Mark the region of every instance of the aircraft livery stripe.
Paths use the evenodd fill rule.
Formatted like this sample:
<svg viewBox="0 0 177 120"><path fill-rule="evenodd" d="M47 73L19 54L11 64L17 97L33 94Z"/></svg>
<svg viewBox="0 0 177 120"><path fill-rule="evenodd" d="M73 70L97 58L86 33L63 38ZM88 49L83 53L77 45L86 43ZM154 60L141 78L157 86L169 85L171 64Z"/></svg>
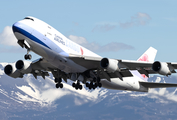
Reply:
<svg viewBox="0 0 177 120"><path fill-rule="evenodd" d="M37 43L42 45L50 49L52 49L50 47L46 45L46 44L36 37L28 32L18 27L17 30L18 28L17 32L19 32L27 37L35 42L37 42Z"/></svg>

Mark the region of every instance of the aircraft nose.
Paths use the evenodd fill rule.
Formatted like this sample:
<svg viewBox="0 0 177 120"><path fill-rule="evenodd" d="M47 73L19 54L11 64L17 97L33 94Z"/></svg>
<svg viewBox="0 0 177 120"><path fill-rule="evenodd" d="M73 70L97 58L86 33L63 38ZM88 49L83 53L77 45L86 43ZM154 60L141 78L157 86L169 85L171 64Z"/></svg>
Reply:
<svg viewBox="0 0 177 120"><path fill-rule="evenodd" d="M14 23L12 27L13 32L15 33L16 32L20 32L20 29L18 23Z"/></svg>

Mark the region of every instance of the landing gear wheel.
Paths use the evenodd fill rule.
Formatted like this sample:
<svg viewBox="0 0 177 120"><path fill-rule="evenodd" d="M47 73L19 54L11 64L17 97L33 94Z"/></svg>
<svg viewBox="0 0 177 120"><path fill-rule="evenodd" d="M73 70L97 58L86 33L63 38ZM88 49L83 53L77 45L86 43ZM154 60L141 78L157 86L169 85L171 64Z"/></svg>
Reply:
<svg viewBox="0 0 177 120"><path fill-rule="evenodd" d="M74 83L72 83L72 86L75 87L77 85Z"/></svg>
<svg viewBox="0 0 177 120"><path fill-rule="evenodd" d="M28 55L27 54L24 56L25 60L29 59L28 58Z"/></svg>
<svg viewBox="0 0 177 120"><path fill-rule="evenodd" d="M89 86L89 87L93 88L93 82L91 82Z"/></svg>
<svg viewBox="0 0 177 120"><path fill-rule="evenodd" d="M89 87L89 83L86 83L86 87Z"/></svg>
<svg viewBox="0 0 177 120"><path fill-rule="evenodd" d="M96 89L97 88L97 84L96 82L93 86L93 89Z"/></svg>
<svg viewBox="0 0 177 120"><path fill-rule="evenodd" d="M82 85L79 85L79 89L82 90Z"/></svg>
<svg viewBox="0 0 177 120"><path fill-rule="evenodd" d="M63 88L63 84L61 83L57 83L56 86L56 88L60 88L58 87Z"/></svg>
<svg viewBox="0 0 177 120"><path fill-rule="evenodd" d="M56 84L56 88L59 88L60 86L60 84Z"/></svg>
<svg viewBox="0 0 177 120"><path fill-rule="evenodd" d="M29 61L32 57L31 54L27 54L24 56L25 60L29 59Z"/></svg>
<svg viewBox="0 0 177 120"><path fill-rule="evenodd" d="M98 85L101 89L102 85L100 82Z"/></svg>
<svg viewBox="0 0 177 120"><path fill-rule="evenodd" d="M63 88L63 84L60 83L59 87L60 85L60 88Z"/></svg>

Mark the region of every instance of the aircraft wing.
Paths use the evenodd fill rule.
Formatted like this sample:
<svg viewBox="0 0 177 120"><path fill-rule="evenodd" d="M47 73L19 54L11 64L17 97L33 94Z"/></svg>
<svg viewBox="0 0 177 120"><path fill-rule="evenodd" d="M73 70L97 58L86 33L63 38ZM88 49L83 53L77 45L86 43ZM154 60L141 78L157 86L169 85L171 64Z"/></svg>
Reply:
<svg viewBox="0 0 177 120"><path fill-rule="evenodd" d="M88 69L93 70L97 70L99 69L107 73L108 74L113 74L109 77L119 77L120 79L120 75L122 77L127 77L132 76L129 70L137 70L141 73L139 74L146 74L144 75L149 76L149 74L161 74L157 71L154 71L152 68L152 66L154 62L137 61L127 60L111 59L112 60L116 62L118 62L113 66L117 66L119 67L119 71L109 72L108 69L101 67L101 62L103 58L101 57L94 57L78 55L70 55L70 57L68 57L76 63ZM177 72L173 69L177 69L177 63L172 63L166 62L168 63L163 63L163 65L167 65L170 70L170 75L171 73L175 73ZM122 73L127 73L123 75L122 74ZM163 74L161 75L165 75L167 74ZM161 64L161 62L158 63ZM108 78L107 76L106 78Z"/></svg>
<svg viewBox="0 0 177 120"><path fill-rule="evenodd" d="M45 76L49 76L48 71L50 71L50 69L54 69L54 66L50 65L47 61L41 58L39 59L38 59L34 61L33 62L20 60L15 63L8 64L4 69L4 72L8 75L15 78L20 77L22 78L24 74L28 74L29 73L33 74L34 77L37 78L37 76L42 76L45 80Z"/></svg>
<svg viewBox="0 0 177 120"><path fill-rule="evenodd" d="M70 57L68 57L76 63L85 67L89 69L97 69L101 67L100 64L100 63L103 58L101 57L92 57L88 56L76 55L70 55ZM153 62L149 62L137 61L124 60L114 59L114 60L118 61L121 68L131 70L146 69L151 69L152 67Z"/></svg>
<svg viewBox="0 0 177 120"><path fill-rule="evenodd" d="M100 62L102 58L103 57L94 57L86 56L78 55L70 54L69 58L75 62L76 63L88 69L92 69L95 70L99 68L100 68Z"/></svg>
<svg viewBox="0 0 177 120"><path fill-rule="evenodd" d="M177 87L177 84L165 83L161 83L147 82L139 82L141 85L147 88L161 88L165 87L163 88L170 87Z"/></svg>

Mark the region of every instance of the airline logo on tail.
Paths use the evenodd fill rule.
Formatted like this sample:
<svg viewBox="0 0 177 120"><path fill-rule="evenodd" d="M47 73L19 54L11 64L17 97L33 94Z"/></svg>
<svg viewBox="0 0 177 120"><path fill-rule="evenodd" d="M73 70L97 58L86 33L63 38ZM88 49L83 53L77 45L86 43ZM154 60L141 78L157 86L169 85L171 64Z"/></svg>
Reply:
<svg viewBox="0 0 177 120"><path fill-rule="evenodd" d="M155 48L151 47L146 51L145 52L137 61L143 61L150 62L154 62L156 56L157 50Z"/></svg>
<svg viewBox="0 0 177 120"><path fill-rule="evenodd" d="M139 61L145 61L149 62L148 55L146 54L145 53L143 57L142 55L142 57L137 60Z"/></svg>
<svg viewBox="0 0 177 120"><path fill-rule="evenodd" d="M152 47L151 47L136 61L141 61L150 62L154 62L156 56L157 50ZM143 78L143 80L147 81L148 78L145 74L141 74L141 75Z"/></svg>

